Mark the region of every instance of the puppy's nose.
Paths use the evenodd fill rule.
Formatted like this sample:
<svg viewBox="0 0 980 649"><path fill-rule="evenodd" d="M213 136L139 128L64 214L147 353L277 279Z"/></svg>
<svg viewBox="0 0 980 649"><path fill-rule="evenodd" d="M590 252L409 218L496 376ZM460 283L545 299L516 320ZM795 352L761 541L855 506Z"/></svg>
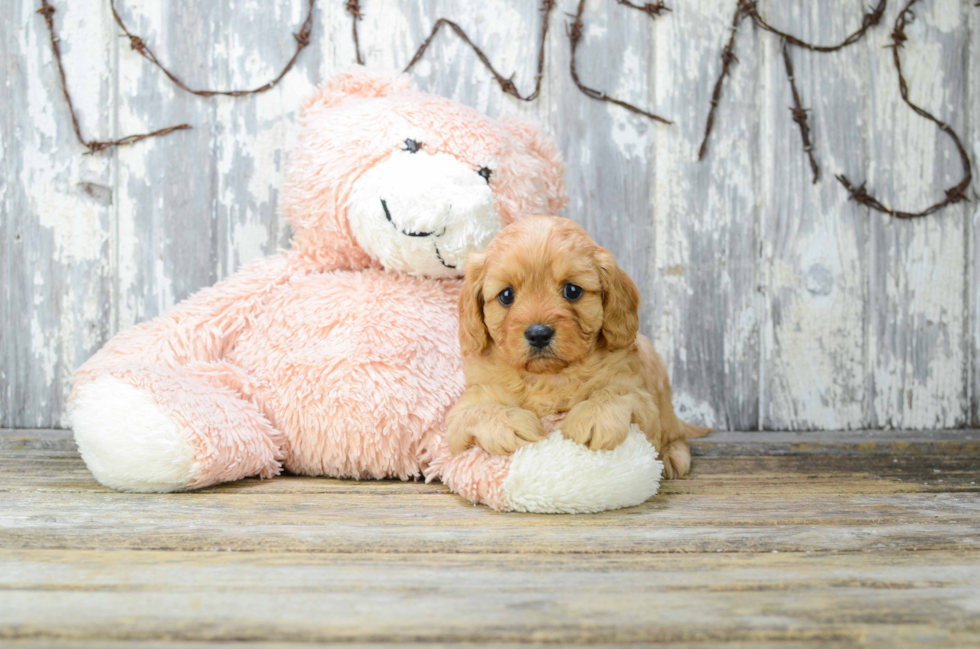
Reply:
<svg viewBox="0 0 980 649"><path fill-rule="evenodd" d="M525 337L531 346L538 349L543 349L549 345L554 335L554 330L549 326L540 324L536 324L529 327L525 330Z"/></svg>

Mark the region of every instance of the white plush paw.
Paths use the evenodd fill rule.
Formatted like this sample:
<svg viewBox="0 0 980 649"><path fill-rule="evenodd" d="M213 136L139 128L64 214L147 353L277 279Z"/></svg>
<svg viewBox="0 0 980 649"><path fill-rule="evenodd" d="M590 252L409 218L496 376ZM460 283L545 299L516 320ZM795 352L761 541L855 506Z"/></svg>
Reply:
<svg viewBox="0 0 980 649"><path fill-rule="evenodd" d="M106 375L80 387L68 409L77 445L85 463L99 482L114 489L137 492L170 492L190 488L199 470L193 447L181 434L181 427L175 419L161 410L151 394L112 376Z"/></svg>
<svg viewBox="0 0 980 649"><path fill-rule="evenodd" d="M564 437L560 431L552 432L547 439L521 448L516 451L503 488L512 511L541 513L591 513L639 505L657 493L664 467L655 449L634 424L626 440L613 450L593 451Z"/></svg>

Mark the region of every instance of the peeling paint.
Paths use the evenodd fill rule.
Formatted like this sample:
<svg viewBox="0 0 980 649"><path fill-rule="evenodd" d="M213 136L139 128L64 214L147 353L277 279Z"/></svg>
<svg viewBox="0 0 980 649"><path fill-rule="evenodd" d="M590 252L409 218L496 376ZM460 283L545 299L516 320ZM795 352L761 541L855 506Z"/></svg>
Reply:
<svg viewBox="0 0 980 649"><path fill-rule="evenodd" d="M60 261L100 259L103 244L108 238L108 233L102 226L100 220L102 213L98 204L80 193L64 193L45 183L35 183L36 192L34 209L39 225L51 229L56 241L56 258Z"/></svg>
<svg viewBox="0 0 980 649"><path fill-rule="evenodd" d="M974 203L910 224L870 214L848 201L831 176L842 172L863 180L890 202L911 207L929 204L959 171L955 153L935 128L901 105L887 43L895 6L865 42L831 56L794 51L800 88L810 112L823 180L812 186L792 118L777 40L750 28L740 31L736 48L740 63L727 83L708 159L695 161L721 48L730 27L732 0L691 0L655 20L612 3L589 3L580 67L584 82L676 120L669 128L582 96L568 76L568 44L560 11L553 15L541 99L528 104L504 95L457 36L445 30L415 69L416 84L496 116L538 118L563 149L571 200L565 214L582 222L636 278L643 292L643 325L671 370L678 412L698 424L743 428L943 427L967 423L970 409L980 413L980 315L977 295L980 210ZM17 327L22 344L0 349L0 399L23 389L33 395L23 421L32 425L64 424L61 404L74 366L114 331L156 315L185 295L286 244L290 232L277 213L286 161L295 141L297 109L317 84L353 62L349 16L340 4L318 4L312 42L279 87L250 99L198 98L178 90L122 40L102 0L78 0L58 9L68 77L88 137L115 137L187 121L195 129L100 156L83 156L65 112L46 36L32 0L17 0L5 38L9 50L23 54L4 85L16 108L0 129L0 153L9 172L0 185L0 196L16 231L2 251L25 269L9 289L14 305L3 321ZM199 5L202 23L182 5L150 0L121 8L132 26L179 75L202 85L248 88L273 77L291 51L306 2ZM369 67L402 69L439 15L458 21L522 90L532 87L540 16L537 3L372 0L358 28ZM919 8L902 56L913 99L953 121L980 160L975 53L980 11L963 11L958 0L937 0ZM817 42L838 42L860 19L860 8L848 0L825 3L767 3L767 18ZM27 368L12 376L10 358Z"/></svg>

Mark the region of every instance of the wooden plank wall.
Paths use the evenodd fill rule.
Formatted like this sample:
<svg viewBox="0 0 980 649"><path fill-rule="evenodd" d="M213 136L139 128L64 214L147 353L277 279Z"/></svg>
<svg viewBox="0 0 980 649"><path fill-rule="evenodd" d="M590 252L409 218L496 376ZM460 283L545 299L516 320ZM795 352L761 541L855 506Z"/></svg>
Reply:
<svg viewBox="0 0 980 649"><path fill-rule="evenodd" d="M529 104L504 96L470 50L449 32L439 36L415 71L417 87L454 98L494 116L519 115L540 121L564 151L571 201L565 211L611 248L643 289L643 325L671 367L677 407L687 418L725 429L943 428L980 425L980 201L961 203L927 219L903 223L850 202L833 175L844 172L894 205L917 210L937 200L962 174L952 143L901 103L888 43L900 2L890 1L883 22L862 42L832 55L792 50L797 82L810 118L822 179L814 186L795 122L778 38L743 22L707 158L698 164L697 153L736 0L674 0L657 20L610 0L587 0L578 63L583 82L675 120L669 127L583 96L570 80L566 25L577 1L559 0L552 14L541 97ZM53 0L69 81L86 137L105 139L188 121L195 129L92 156L74 138L37 0L11 0L0 34L0 166L0 308L0 427L62 427L71 371L114 333L160 313L189 294L226 276L248 260L288 245L289 231L276 214L283 169L294 139L296 109L317 84L355 60L345 0L318 0L311 44L278 88L250 98L199 98L179 90L128 46L105 0ZM254 87L274 76L291 54L306 1L133 0L117 4L128 22L191 87ZM441 15L459 23L524 93L532 86L541 14L537 0L362 0L361 43L369 67L402 68ZM955 127L975 161L980 153L980 10L972 0L921 0L902 55L913 99ZM768 21L814 43L835 43L860 25L866 3L851 0L759 2Z"/></svg>

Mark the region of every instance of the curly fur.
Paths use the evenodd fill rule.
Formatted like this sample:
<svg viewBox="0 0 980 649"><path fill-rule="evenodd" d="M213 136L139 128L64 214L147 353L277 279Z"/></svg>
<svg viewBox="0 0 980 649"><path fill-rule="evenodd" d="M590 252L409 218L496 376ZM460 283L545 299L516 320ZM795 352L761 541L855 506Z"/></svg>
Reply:
<svg viewBox="0 0 980 649"><path fill-rule="evenodd" d="M506 454L546 437L540 418L563 413L562 435L593 450L612 450L627 440L631 425L636 425L664 458L666 477L682 477L689 471L690 455L686 439L709 432L683 423L674 413L666 369L649 340L638 334L639 292L608 251L596 244L580 226L567 219L543 216L528 218L506 227L483 253L471 254L460 299L460 331L468 389L448 416L448 440L451 452L458 453L475 444L491 454ZM531 326L545 326L554 334L542 349L531 344L526 334ZM568 285L578 291L567 295ZM502 300L505 289L511 297Z"/></svg>

